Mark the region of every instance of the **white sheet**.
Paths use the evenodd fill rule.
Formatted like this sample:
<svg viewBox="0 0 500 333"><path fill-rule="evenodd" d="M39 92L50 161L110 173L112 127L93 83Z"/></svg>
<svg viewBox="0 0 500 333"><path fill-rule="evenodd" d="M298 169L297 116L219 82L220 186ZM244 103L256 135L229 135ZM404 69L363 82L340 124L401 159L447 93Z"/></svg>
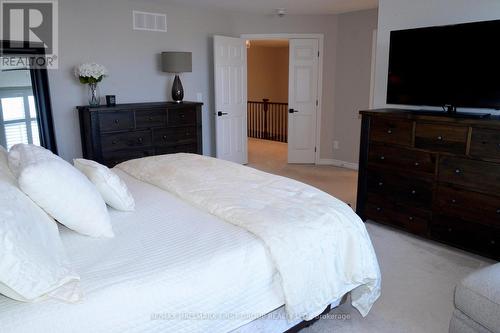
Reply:
<svg viewBox="0 0 500 333"><path fill-rule="evenodd" d="M125 332L227 332L251 321L254 317L271 311L283 305L284 301L279 284L275 281L276 271L261 241L243 229L222 221L214 216L196 209L158 188L138 181L115 169L126 183L136 200L136 212L120 212L110 209L111 218L116 237L112 239L92 239L62 227L61 235L74 268L80 275L84 301L77 304L67 304L51 300L33 304L22 303L0 296L0 331L21 333L43 332L102 333ZM227 314L236 316L231 320L166 320L170 315L186 313L191 314L219 315ZM160 320L152 320L152 316L157 316Z"/></svg>
<svg viewBox="0 0 500 333"><path fill-rule="evenodd" d="M321 313L330 302L351 291L352 304L365 316L379 296L381 280L379 267L373 247L363 222L346 204L315 188L291 179L270 174L230 162L194 154L173 154L156 156L127 161L116 167L139 179L158 186L228 222L248 230L260 238L266 246L280 275L280 282L284 294L287 314L292 318L311 319Z"/></svg>

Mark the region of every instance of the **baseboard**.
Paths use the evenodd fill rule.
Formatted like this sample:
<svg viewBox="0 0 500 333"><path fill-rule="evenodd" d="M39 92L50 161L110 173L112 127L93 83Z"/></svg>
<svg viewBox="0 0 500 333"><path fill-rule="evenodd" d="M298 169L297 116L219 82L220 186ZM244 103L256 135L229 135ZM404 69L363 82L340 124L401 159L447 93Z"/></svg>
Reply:
<svg viewBox="0 0 500 333"><path fill-rule="evenodd" d="M318 165L328 165L345 168L347 169L356 170L356 172L359 168L359 167L358 163L354 163L348 162L343 161L334 159L320 159Z"/></svg>

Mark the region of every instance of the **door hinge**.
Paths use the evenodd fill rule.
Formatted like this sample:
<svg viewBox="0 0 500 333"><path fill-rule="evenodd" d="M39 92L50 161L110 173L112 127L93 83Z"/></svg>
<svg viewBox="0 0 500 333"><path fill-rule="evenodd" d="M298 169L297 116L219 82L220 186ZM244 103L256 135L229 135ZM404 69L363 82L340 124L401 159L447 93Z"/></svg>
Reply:
<svg viewBox="0 0 500 333"><path fill-rule="evenodd" d="M316 100L316 106L320 105L319 104L318 100Z"/></svg>
<svg viewBox="0 0 500 333"><path fill-rule="evenodd" d="M317 152L317 147L315 147L314 152Z"/></svg>
<svg viewBox="0 0 500 333"><path fill-rule="evenodd" d="M320 51L318 51L318 54L317 52L318 55L318 59L320 56Z"/></svg>

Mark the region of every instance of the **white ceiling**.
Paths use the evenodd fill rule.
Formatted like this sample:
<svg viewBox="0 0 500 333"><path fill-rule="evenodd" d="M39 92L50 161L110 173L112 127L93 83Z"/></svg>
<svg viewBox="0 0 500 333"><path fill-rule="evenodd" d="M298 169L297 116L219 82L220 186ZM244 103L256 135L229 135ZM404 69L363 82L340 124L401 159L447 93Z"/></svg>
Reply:
<svg viewBox="0 0 500 333"><path fill-rule="evenodd" d="M193 5L197 5L227 10L270 15L275 14L277 8L284 8L288 14L294 15L307 14L333 14L375 8L378 6L378 0L170 0L179 3Z"/></svg>

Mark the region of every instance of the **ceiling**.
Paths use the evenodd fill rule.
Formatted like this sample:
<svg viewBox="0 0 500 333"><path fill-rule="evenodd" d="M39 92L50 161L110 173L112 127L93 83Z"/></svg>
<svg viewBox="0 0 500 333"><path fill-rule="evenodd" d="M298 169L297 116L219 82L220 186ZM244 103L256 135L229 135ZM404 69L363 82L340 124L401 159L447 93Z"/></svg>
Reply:
<svg viewBox="0 0 500 333"><path fill-rule="evenodd" d="M196 5L220 9L250 13L271 15L276 13L276 8L284 8L287 14L294 15L298 15L311 14L315 15L322 14L333 14L375 8L378 6L378 0L172 0L175 2L183 4Z"/></svg>

